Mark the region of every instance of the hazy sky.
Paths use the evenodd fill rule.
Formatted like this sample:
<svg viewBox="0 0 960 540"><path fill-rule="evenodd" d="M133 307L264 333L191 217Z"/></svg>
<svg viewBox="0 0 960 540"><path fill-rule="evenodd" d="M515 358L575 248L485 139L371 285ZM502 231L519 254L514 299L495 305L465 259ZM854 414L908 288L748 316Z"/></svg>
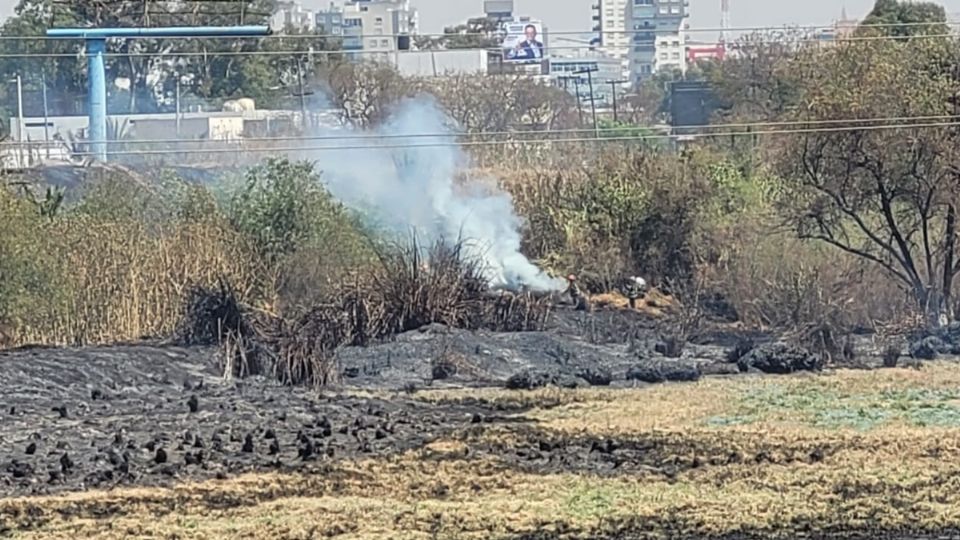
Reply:
<svg viewBox="0 0 960 540"><path fill-rule="evenodd" d="M747 27L792 24L817 25L828 24L839 17L841 8L845 6L850 17L861 18L872 6L875 0L730 0L732 13L731 20L733 27ZM517 13L542 19L551 31L588 31L592 25L590 6L594 0L515 0ZM420 11L422 31L429 33L441 32L444 26L459 23L469 17L482 13L483 0L410 0ZM692 30L718 27L720 19L720 0L689 0L691 7L690 25ZM954 19L960 18L960 0L940 0ZM17 0L0 0L0 15L10 15ZM329 0L301 0L306 7L316 8L330 4ZM693 32L691 38L710 38Z"/></svg>

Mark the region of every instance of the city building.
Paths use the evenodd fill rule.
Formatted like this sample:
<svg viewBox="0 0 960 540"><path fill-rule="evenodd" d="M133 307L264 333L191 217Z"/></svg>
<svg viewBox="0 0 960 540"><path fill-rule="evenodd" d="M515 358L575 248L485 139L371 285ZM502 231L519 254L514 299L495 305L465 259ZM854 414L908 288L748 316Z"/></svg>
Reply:
<svg viewBox="0 0 960 540"><path fill-rule="evenodd" d="M579 57L560 58L552 57L549 64L549 76L553 84L565 89L572 94L576 95L578 91L582 98L589 99L589 85L592 79L593 87L593 94L597 107L604 107L612 104L612 92L623 93L623 88L621 63L619 59L594 53L593 55L583 55Z"/></svg>
<svg viewBox="0 0 960 540"><path fill-rule="evenodd" d="M317 12L315 16L315 26L319 34L328 35L339 36L343 35L344 26L343 21L343 7L331 2L328 8Z"/></svg>
<svg viewBox="0 0 960 540"><path fill-rule="evenodd" d="M279 1L276 5L276 10L270 20L269 25L274 32L283 32L290 29L300 32L313 32L316 28L316 18L313 11L304 8L300 2L296 1Z"/></svg>
<svg viewBox="0 0 960 540"><path fill-rule="evenodd" d="M671 70L686 72L687 56L685 41L685 20L689 15L689 0L631 0L628 6L629 12L628 24L633 33L631 42L630 61L631 78L635 81L639 81L656 73Z"/></svg>
<svg viewBox="0 0 960 540"><path fill-rule="evenodd" d="M387 55L400 51L410 50L412 36L418 33L419 22L417 10L411 7L409 0L351 0L341 7L332 3L329 8L316 13L316 25L322 28L323 33L343 36L342 41L343 50L357 53L357 57L373 60L377 59L386 60Z"/></svg>
<svg viewBox="0 0 960 540"><path fill-rule="evenodd" d="M830 27L819 31L816 36L820 43L833 43L839 39L844 39L850 37L855 31L859 24L858 20L848 18L845 8L841 10L841 16L839 20L835 21Z"/></svg>
<svg viewBox="0 0 960 540"><path fill-rule="evenodd" d="M692 42L688 40L686 43L686 59L689 65L695 64L701 60L723 60L727 54L727 47L725 42L716 43L698 42Z"/></svg>
<svg viewBox="0 0 960 540"><path fill-rule="evenodd" d="M501 22L513 19L514 4L513 0L484 0L484 10L485 16L489 19Z"/></svg>
<svg viewBox="0 0 960 540"><path fill-rule="evenodd" d="M627 21L629 12L628 3L636 0L598 0L593 6L594 31L598 34L596 44L599 51L611 57L621 60L624 73L628 73L630 64L629 56L631 41L631 37L628 32Z"/></svg>
<svg viewBox="0 0 960 540"><path fill-rule="evenodd" d="M401 75L412 77L435 77L460 74L473 75L487 75L489 71L489 51L474 49L451 49L444 50L404 51L391 56L391 63Z"/></svg>

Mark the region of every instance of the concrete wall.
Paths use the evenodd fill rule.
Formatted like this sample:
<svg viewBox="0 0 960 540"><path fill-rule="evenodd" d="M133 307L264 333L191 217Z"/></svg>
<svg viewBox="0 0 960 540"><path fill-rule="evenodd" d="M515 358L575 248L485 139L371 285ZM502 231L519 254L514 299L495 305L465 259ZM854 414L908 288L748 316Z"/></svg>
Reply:
<svg viewBox="0 0 960 540"><path fill-rule="evenodd" d="M416 51L404 52L394 55L393 62L400 73L406 76L425 77L432 77L453 74L468 74L485 75L488 71L488 55L486 50L442 50L440 51Z"/></svg>

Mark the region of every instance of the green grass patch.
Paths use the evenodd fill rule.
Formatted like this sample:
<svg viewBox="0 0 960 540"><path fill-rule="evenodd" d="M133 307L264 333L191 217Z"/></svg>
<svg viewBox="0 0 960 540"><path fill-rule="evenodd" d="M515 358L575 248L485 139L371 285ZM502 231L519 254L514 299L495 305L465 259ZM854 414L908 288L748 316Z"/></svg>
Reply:
<svg viewBox="0 0 960 540"><path fill-rule="evenodd" d="M707 426L720 428L738 425L747 425L763 421L786 422L790 421L821 428L867 431L891 423L898 422L921 427L960 427L960 389L931 389L921 388L885 389L874 391L862 391L847 389L826 380L798 382L794 381L766 382L745 391L728 414L710 417L704 421Z"/></svg>

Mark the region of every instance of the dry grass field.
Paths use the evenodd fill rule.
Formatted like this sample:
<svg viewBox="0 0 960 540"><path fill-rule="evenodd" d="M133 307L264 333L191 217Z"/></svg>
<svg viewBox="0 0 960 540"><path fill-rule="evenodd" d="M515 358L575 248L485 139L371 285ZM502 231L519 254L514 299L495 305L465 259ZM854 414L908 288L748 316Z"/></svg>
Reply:
<svg viewBox="0 0 960 540"><path fill-rule="evenodd" d="M420 392L416 398L436 404L480 404L505 411L501 421L478 423L420 448L384 458L319 461L310 468L156 488L130 488L35 498L6 499L0 502L0 533L16 538L412 538L674 538L820 537L828 533L906 538L960 529L960 365L941 363L915 370L843 371L785 378L753 377L708 379L699 383L618 390L545 390L521 394L500 390Z"/></svg>

